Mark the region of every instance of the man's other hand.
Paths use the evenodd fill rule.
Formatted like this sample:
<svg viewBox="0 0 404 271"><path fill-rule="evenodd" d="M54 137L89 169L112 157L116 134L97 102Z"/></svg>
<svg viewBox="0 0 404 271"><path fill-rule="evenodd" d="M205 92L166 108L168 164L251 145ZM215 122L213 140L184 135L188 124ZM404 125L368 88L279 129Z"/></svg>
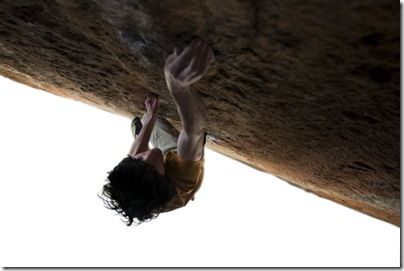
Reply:
<svg viewBox="0 0 404 271"><path fill-rule="evenodd" d="M155 118L157 118L159 110L159 99L158 95L154 94L155 93L150 93L147 98L146 97L145 103L147 114L147 115L150 119Z"/></svg>
<svg viewBox="0 0 404 271"><path fill-rule="evenodd" d="M169 55L166 61L164 70L167 84L169 89L176 88L182 88L187 87L199 80L206 72L213 58L213 53L211 47L208 42L198 39L194 40L186 47L181 51L177 48L175 49L173 54Z"/></svg>

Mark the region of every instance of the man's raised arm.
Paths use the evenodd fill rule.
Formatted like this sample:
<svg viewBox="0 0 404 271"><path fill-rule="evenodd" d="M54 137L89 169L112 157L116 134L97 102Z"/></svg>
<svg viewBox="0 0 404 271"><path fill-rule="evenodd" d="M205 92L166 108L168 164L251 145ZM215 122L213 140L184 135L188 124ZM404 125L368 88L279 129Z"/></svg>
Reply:
<svg viewBox="0 0 404 271"><path fill-rule="evenodd" d="M197 39L193 41L181 52L177 49L167 58L164 71L168 88L176 104L182 123L183 129L180 134L178 141L177 151L178 155L184 159L191 161L199 161L203 156L203 149L204 131L206 120L206 109L200 96L196 90L191 89L190 85L202 78L211 62L213 55L210 45L205 41Z"/></svg>
<svg viewBox="0 0 404 271"><path fill-rule="evenodd" d="M130 149L128 155L133 158L139 153L147 151L152 131L156 122L158 116L159 106L159 99L157 95L151 93L146 99L145 103L147 112L147 116L143 124L143 128L141 130L139 134L132 144Z"/></svg>

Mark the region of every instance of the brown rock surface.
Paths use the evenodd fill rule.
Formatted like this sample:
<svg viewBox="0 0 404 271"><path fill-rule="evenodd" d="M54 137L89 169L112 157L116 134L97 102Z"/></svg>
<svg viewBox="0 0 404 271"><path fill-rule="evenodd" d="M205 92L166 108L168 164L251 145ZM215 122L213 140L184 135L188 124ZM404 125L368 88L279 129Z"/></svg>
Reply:
<svg viewBox="0 0 404 271"><path fill-rule="evenodd" d="M144 97L149 90L158 93L162 100L161 112L178 126L179 120L174 104L166 89L162 68L166 57L177 46L185 46L194 36L211 40L215 53L215 61L204 79L195 86L203 96L209 113L209 147L252 166L273 174L304 189L396 225L400 224L400 1L380 0L329 0L273 1L211 0L202 1L68 0L1 0L0 5L0 74L28 85L90 104L127 117L142 114Z"/></svg>

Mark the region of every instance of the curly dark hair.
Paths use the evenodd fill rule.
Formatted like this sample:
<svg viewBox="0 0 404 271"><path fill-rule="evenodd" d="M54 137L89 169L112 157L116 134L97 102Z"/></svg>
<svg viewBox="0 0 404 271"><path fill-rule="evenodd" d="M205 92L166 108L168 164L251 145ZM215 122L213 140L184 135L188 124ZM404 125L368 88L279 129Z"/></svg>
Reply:
<svg viewBox="0 0 404 271"><path fill-rule="evenodd" d="M134 159L130 157L126 157L110 172L106 180L108 182L103 187L102 193L100 197L104 202L105 207L115 211L126 219L127 226L131 226L133 222L138 225L145 221L149 221L157 217L164 208L175 196L175 189L173 185L168 179L166 175L161 175L151 166L139 159Z"/></svg>

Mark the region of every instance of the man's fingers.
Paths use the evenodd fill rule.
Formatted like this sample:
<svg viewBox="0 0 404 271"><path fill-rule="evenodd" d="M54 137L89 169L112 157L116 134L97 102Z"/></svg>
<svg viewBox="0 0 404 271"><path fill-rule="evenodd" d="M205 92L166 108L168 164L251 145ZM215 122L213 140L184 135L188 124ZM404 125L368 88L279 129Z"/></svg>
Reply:
<svg viewBox="0 0 404 271"><path fill-rule="evenodd" d="M198 67L202 68L203 69L210 61L210 56L211 58L210 51L211 53L211 48L209 43L205 41L203 41L199 47L199 49L196 55L196 56L198 59Z"/></svg>
<svg viewBox="0 0 404 271"><path fill-rule="evenodd" d="M179 59L177 58L176 60L169 64L168 68L170 73L175 77L179 76L187 67L189 63L188 62L183 60L184 59Z"/></svg>
<svg viewBox="0 0 404 271"><path fill-rule="evenodd" d="M158 98L158 95L156 93L150 92L149 91L148 98Z"/></svg>
<svg viewBox="0 0 404 271"><path fill-rule="evenodd" d="M199 39L194 39L190 44L186 46L184 50L183 50L179 56L179 58L183 59L186 61L190 61L195 51L202 41Z"/></svg>
<svg viewBox="0 0 404 271"><path fill-rule="evenodd" d="M183 50L178 47L175 47L174 50L174 52L167 57L166 61L166 65L170 63L180 55Z"/></svg>
<svg viewBox="0 0 404 271"><path fill-rule="evenodd" d="M177 76L181 73L186 70L188 66L190 66L193 61L193 58L196 57L192 54L184 55L187 48L185 48L183 52L178 56L173 59L171 63L168 63L170 72L176 77Z"/></svg>
<svg viewBox="0 0 404 271"><path fill-rule="evenodd" d="M211 52L212 52L210 44L207 42L206 42L202 52L201 55L201 60L200 64L203 70L203 73L205 73L210 63L211 59Z"/></svg>
<svg viewBox="0 0 404 271"><path fill-rule="evenodd" d="M183 49L181 49L178 47L177 46L174 50L174 55L177 57L182 53Z"/></svg>
<svg viewBox="0 0 404 271"><path fill-rule="evenodd" d="M165 76L170 75L180 81L188 82L185 84L190 84L195 82L199 80L203 75L206 71L212 60L213 53L210 44L206 41L196 39L191 42L182 52L179 48L175 48L174 53L167 58L165 70L167 72Z"/></svg>
<svg viewBox="0 0 404 271"><path fill-rule="evenodd" d="M170 54L167 58L165 64L166 66L172 62L173 62L176 57L174 52L173 54Z"/></svg>
<svg viewBox="0 0 404 271"><path fill-rule="evenodd" d="M157 103L159 99L159 96L156 94L152 92L150 92L147 97L145 101L145 104L149 104L151 105Z"/></svg>
<svg viewBox="0 0 404 271"><path fill-rule="evenodd" d="M181 81L185 81L192 82L194 79L195 78L199 76L199 74L197 70L192 69L192 66L187 66L189 67L185 68L183 72L179 75L178 79Z"/></svg>
<svg viewBox="0 0 404 271"><path fill-rule="evenodd" d="M206 43L205 42L201 42L198 47L196 52L193 58L193 64L194 64L192 68L198 72L199 73L202 68L201 65L203 62L204 52L206 45Z"/></svg>
<svg viewBox="0 0 404 271"><path fill-rule="evenodd" d="M210 63L211 59L211 50L210 46L207 42L203 42L200 46L199 49L191 61L190 66L191 66L191 70L196 72L196 76L202 76L206 71Z"/></svg>

